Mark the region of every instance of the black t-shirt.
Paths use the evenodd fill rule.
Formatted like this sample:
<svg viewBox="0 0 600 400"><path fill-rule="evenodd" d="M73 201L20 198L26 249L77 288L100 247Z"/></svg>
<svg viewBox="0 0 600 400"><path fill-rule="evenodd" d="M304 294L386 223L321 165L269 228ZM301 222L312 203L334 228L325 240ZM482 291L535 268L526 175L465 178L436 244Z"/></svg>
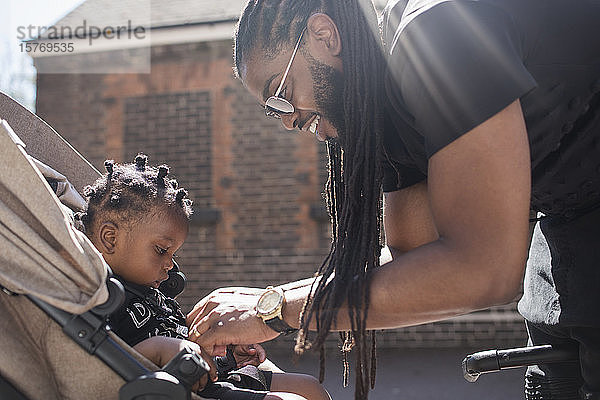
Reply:
<svg viewBox="0 0 600 400"><path fill-rule="evenodd" d="M167 297L157 289L148 286L138 285L117 277L125 288L125 300L122 306L110 316L109 322L112 330L130 346L134 346L144 340L154 336L163 336L181 339L188 339L188 329L186 325L186 317L177 301Z"/></svg>
<svg viewBox="0 0 600 400"><path fill-rule="evenodd" d="M575 230L592 217L599 223L600 189L600 1L593 0L397 0L389 3L382 21L388 68L385 78L387 106L384 146L388 162L384 166L384 192L398 190L426 179L428 159L438 151L518 99L522 107L530 144L532 179L531 208L554 217L543 224L550 248L551 260L528 263L525 284L525 295L518 306L521 313L531 321L553 324L600 326L600 318L595 310L600 300L600 260L592 242L598 239L598 232L587 225Z"/></svg>
<svg viewBox="0 0 600 400"><path fill-rule="evenodd" d="M521 101L530 143L532 174L532 207L549 215L565 215L592 207L600 202L600 23L600 2L593 0L408 0L399 0L388 4L383 23L388 69L386 76L386 89L388 102L387 125L384 141L389 163L385 166L384 191L394 191L426 179L428 159L442 148L498 112L517 99Z"/></svg>

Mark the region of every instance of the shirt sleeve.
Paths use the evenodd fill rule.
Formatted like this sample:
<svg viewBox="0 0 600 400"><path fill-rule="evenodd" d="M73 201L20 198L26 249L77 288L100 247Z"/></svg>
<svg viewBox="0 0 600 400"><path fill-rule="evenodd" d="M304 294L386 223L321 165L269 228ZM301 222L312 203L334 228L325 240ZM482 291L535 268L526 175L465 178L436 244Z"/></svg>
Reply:
<svg viewBox="0 0 600 400"><path fill-rule="evenodd" d="M384 161L382 166L383 172L383 192L387 193L403 189L425 180L426 176L416 168L412 168L393 161L388 159Z"/></svg>
<svg viewBox="0 0 600 400"><path fill-rule="evenodd" d="M405 26L401 24L389 51L389 63L407 109L414 119L415 128L424 138L425 151L428 158L447 145L500 111L535 87L537 83L523 64L518 31L514 22L504 11L489 4L477 1L443 1L426 10L417 10L411 15L403 17L411 19Z"/></svg>

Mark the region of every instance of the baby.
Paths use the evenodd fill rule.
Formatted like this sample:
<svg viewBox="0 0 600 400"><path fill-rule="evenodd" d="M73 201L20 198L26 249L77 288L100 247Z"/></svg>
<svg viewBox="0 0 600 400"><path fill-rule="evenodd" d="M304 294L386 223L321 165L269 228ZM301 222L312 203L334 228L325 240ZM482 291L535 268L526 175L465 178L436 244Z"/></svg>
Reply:
<svg viewBox="0 0 600 400"><path fill-rule="evenodd" d="M176 180L168 177L168 166L151 167L147 165L147 157L139 153L132 164L116 164L111 161L105 161L107 173L84 191L87 201L87 207L81 218L86 234L102 255L118 279L123 283L127 296L122 307L110 316L110 324L113 331L126 342L159 366L166 364L186 344L199 353L203 352L199 346L187 340L188 330L185 317L177 301L164 295L159 289L160 284L168 278L168 273L174 266L173 258L186 239L192 208L185 189L178 187ZM200 395L207 398L286 400L330 400L329 395L313 376L263 371L256 368L267 358L264 349L259 345L231 346L228 351L228 357L217 360L217 365L221 367L217 383L208 383ZM205 385L203 381L197 387Z"/></svg>

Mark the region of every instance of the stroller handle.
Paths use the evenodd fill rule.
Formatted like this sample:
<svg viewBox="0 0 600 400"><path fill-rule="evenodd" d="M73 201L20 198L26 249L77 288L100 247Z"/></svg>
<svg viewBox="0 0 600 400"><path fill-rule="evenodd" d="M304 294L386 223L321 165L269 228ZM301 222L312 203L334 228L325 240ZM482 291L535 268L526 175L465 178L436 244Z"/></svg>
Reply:
<svg viewBox="0 0 600 400"><path fill-rule="evenodd" d="M576 348L570 347L557 347L550 345L535 346L500 350L499 349L483 351L466 356L462 362L462 366L464 378L470 382L475 382L482 373L495 372L505 369L523 367L533 365L560 362L578 361L578 352Z"/></svg>

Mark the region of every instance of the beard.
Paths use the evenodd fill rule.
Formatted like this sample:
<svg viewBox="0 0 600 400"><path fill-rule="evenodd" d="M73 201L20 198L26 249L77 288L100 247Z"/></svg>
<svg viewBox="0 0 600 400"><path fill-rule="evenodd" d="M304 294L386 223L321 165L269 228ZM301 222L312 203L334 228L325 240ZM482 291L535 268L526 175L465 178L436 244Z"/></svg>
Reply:
<svg viewBox="0 0 600 400"><path fill-rule="evenodd" d="M344 94L344 77L342 73L331 66L316 60L310 56L309 63L309 67L313 82L313 89L315 98L315 102L321 115L329 121L337 131L340 136L345 132L345 119L343 102Z"/></svg>

